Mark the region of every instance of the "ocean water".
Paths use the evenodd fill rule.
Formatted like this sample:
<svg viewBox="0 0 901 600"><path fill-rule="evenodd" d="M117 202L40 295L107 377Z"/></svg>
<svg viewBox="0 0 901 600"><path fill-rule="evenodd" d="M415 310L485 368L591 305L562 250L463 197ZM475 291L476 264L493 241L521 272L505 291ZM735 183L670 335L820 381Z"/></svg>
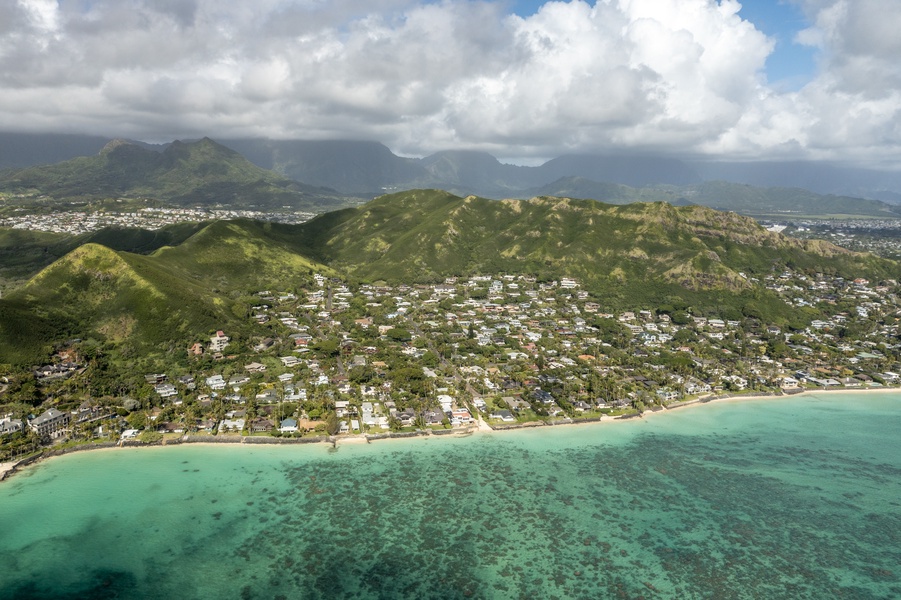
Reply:
<svg viewBox="0 0 901 600"><path fill-rule="evenodd" d="M712 403L629 421L433 439L395 440L343 446L189 446L85 452L43 462L0 484L0 598L713 598L901 598L901 394L826 394L768 400Z"/></svg>

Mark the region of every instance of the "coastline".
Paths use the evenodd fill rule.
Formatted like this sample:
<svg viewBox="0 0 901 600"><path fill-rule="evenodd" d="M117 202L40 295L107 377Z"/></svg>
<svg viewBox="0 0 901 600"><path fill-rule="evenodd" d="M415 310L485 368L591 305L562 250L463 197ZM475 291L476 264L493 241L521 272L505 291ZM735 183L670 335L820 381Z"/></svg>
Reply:
<svg viewBox="0 0 901 600"><path fill-rule="evenodd" d="M309 438L270 438L243 436L227 436L219 437L186 435L180 438L149 444L133 441L108 442L79 445L40 453L21 460L0 463L0 484L25 468L52 458L77 452L127 449L156 448L187 445L198 446L226 446L233 447L245 445L254 446L330 444L335 448L345 445L360 445L385 440L424 439L447 437L457 438L480 434L495 434L510 431L567 425L590 425L620 421L629 421L684 408L697 407L716 402L738 402L770 400L827 393L832 394L837 393L852 394L901 393L901 386L895 387L839 388L807 389L786 393L778 393L709 395L640 413L616 416L603 415L599 418L571 419L548 423L537 421L492 428L480 417L475 425L464 428L438 431L422 430L401 433L397 432Z"/></svg>

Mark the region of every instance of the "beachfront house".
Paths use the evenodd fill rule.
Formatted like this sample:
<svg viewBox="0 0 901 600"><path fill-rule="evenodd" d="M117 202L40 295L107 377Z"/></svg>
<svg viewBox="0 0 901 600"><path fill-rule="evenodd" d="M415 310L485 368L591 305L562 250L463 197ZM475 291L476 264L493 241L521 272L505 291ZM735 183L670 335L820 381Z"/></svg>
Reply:
<svg viewBox="0 0 901 600"><path fill-rule="evenodd" d="M293 433L298 431L298 424L296 420L291 418L286 418L281 421L280 425L278 430L283 433Z"/></svg>
<svg viewBox="0 0 901 600"><path fill-rule="evenodd" d="M55 408L51 408L40 415L29 421L29 427L41 437L47 437L54 439L63 436L72 416L66 412L62 412Z"/></svg>
<svg viewBox="0 0 901 600"><path fill-rule="evenodd" d="M15 419L7 417L9 418L0 419L0 436L20 432L25 428L21 419Z"/></svg>

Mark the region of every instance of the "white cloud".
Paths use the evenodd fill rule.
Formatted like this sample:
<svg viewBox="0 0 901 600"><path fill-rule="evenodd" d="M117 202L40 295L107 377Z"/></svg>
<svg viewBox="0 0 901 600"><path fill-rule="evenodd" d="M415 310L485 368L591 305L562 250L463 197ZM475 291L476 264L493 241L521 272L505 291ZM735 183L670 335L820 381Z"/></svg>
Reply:
<svg viewBox="0 0 901 600"><path fill-rule="evenodd" d="M739 2L727 0L614 0L549 2L527 18L505 14L503 2L450 0L423 4L410 0L346 0L342 2L273 0L226 2L214 0L0 0L0 128L91 132L162 140L168 137L211 136L333 137L378 139L399 152L421 154L448 147L482 148L504 157L550 156L563 152L621 148L752 157L792 156L865 160L900 154L901 42L901 5L875 0L800 0L811 24L796 40L817 47L821 70L805 88L786 94L768 87L762 71L775 43L739 16Z"/></svg>

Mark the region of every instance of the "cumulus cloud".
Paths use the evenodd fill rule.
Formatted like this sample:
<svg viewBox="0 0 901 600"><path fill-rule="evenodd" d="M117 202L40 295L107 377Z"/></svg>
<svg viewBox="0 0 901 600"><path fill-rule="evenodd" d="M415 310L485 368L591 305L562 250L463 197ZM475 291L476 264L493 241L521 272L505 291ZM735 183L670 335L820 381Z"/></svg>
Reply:
<svg viewBox="0 0 901 600"><path fill-rule="evenodd" d="M204 135L223 138L242 136L378 139L403 154L423 154L444 148L481 148L507 158L549 157L564 152L628 149L756 158L782 156L868 160L898 153L901 68L895 58L901 54L901 8L878 0L800 0L811 24L796 40L817 48L821 71L802 89L788 94L768 87L764 68L775 42L742 18L737 0L613 0L548 2L528 18L508 14L504 2L453 0L426 3L413 0L261 0L234 2L205 0L0 0L0 128L90 132L157 140Z"/></svg>

